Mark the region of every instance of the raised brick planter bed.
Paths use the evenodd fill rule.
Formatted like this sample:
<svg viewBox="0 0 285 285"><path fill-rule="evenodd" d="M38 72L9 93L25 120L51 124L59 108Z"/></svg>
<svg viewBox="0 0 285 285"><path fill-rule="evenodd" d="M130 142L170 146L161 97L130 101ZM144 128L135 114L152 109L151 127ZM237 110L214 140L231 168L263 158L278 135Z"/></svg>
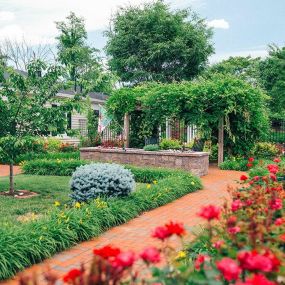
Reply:
<svg viewBox="0 0 285 285"><path fill-rule="evenodd" d="M128 149L124 150L120 149L114 149L91 147L86 148L80 148L80 155L81 159L88 160L100 161L105 162L111 162L123 164L131 164L139 166L149 166L171 168L177 168L186 170L190 171L194 174L200 176L208 174L209 162L209 154L206 152L179 152L157 151L158 152L150 151L146 151L139 149Z"/></svg>

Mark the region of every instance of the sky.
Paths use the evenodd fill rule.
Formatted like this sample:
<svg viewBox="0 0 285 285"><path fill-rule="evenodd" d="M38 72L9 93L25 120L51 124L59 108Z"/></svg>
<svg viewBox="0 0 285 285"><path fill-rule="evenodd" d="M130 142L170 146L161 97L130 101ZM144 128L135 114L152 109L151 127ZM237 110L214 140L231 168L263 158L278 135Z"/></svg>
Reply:
<svg viewBox="0 0 285 285"><path fill-rule="evenodd" d="M166 0L170 5L172 9L177 9L190 7L203 18L205 18L209 26L213 28L214 35L212 40L215 48L215 54L211 56L210 62L217 62L230 56L245 56L250 55L254 57L259 56L264 57L267 53L269 44L285 45L285 0ZM133 4L141 4L147 0L106 0L102 1L96 0L0 0L0 41L6 38L21 41L23 38L32 45L36 45L40 43L46 43L54 45L57 32L55 25L55 21L62 21L72 11L85 18L90 44L97 48L102 49L106 43L106 39L103 35L103 31L107 29L112 13L113 15L118 7Z"/></svg>

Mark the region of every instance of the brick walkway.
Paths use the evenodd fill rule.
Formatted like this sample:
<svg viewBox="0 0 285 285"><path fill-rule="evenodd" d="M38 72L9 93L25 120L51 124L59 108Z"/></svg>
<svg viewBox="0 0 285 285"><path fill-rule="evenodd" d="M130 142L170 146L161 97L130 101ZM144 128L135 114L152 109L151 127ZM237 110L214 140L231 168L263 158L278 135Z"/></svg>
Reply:
<svg viewBox="0 0 285 285"><path fill-rule="evenodd" d="M83 263L88 263L92 258L92 249L108 244L114 245L126 250L130 249L137 252L149 245L154 245L154 239L150 237L151 230L157 226L162 225L170 220L183 222L189 231L193 226L198 225L203 221L196 215L202 205L206 205L210 203L221 205L225 199L229 198L227 191L229 185L234 185L234 181L239 179L241 172L231 171L223 171L211 166L208 176L201 177L205 189L189 194L169 204L145 213L125 224L111 229L97 238L80 244L49 259L38 265L33 266L25 271L25 274L30 274L36 271L41 272L46 270L48 265L57 275L62 276L71 268L78 267ZM17 284L16 280L11 280L0 284Z"/></svg>
<svg viewBox="0 0 285 285"><path fill-rule="evenodd" d="M0 177L3 176L8 176L9 174L9 166L7 165L0 165ZM19 166L14 166L14 174L19 174L21 171Z"/></svg>

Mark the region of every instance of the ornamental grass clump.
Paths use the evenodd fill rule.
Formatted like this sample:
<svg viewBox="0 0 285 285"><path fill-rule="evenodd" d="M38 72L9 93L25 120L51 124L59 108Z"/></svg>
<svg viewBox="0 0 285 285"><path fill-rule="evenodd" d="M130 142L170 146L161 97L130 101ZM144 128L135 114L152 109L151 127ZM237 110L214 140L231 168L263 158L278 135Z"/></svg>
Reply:
<svg viewBox="0 0 285 285"><path fill-rule="evenodd" d="M86 202L91 199L94 199L100 197L122 197L126 196L132 192L135 188L135 182L134 177L130 170L126 169L122 166L115 164L100 163L96 163L79 167L73 174L71 180L71 189L73 192L70 196L72 199L78 202Z"/></svg>

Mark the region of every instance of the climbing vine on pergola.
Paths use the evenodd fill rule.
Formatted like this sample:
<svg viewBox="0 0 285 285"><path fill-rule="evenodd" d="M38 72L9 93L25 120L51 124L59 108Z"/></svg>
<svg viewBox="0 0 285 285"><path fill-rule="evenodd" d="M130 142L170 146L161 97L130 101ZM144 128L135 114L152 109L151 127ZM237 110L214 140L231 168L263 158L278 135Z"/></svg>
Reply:
<svg viewBox="0 0 285 285"><path fill-rule="evenodd" d="M202 134L206 137L210 138L213 131L219 132L219 161L223 161L223 146L228 152L234 149L233 154L247 152L252 146L255 141L260 140L266 136L268 129L268 120L266 104L267 97L262 90L246 82L231 76L214 75L211 79L206 79L202 78L196 81L167 84L152 83L130 88L122 88L115 91L110 97L107 102L107 107L108 111L118 122L122 122L125 117L125 128L128 128L128 116L137 110L141 110L144 116L143 119L145 125L150 128L163 124L166 119L175 119L184 120L186 124L192 124L196 125Z"/></svg>

